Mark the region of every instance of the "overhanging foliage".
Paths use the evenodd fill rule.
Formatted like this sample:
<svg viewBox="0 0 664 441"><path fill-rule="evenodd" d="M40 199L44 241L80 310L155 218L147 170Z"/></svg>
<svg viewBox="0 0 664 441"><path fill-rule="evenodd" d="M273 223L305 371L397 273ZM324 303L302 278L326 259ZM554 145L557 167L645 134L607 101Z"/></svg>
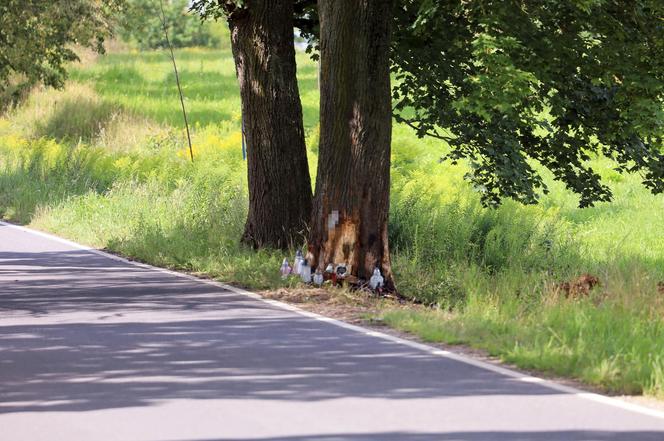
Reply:
<svg viewBox="0 0 664 441"><path fill-rule="evenodd" d="M445 2L425 0L404 0L398 11L392 57L397 80L393 92L397 118L413 126L420 136L430 135L444 139L451 145L451 152L445 157L454 160L469 158L472 169L468 176L482 194L485 204L496 205L505 196L527 203L533 203L548 190L533 163L538 161L580 196L580 207L611 199L611 192L587 162L593 154L603 154L615 160L617 170L640 173L645 186L657 193L664 191L664 157L662 149L664 122L663 100L664 90L664 3L657 1L554 0Z"/></svg>

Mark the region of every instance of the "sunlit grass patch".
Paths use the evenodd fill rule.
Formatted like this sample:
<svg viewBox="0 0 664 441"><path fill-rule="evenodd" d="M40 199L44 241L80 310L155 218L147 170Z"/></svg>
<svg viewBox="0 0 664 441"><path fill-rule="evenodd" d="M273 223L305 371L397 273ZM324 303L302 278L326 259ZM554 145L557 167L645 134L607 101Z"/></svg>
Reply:
<svg viewBox="0 0 664 441"><path fill-rule="evenodd" d="M425 312L400 309L385 312L381 317L389 326L413 333L428 342L443 342L449 344L463 344L486 350L491 354L523 368L536 370L555 375L575 378L616 394L646 394L662 396L662 359L664 352L661 342L664 338L664 321L660 318L648 320L617 305L608 304L598 307L589 301L566 301L548 306L539 306L524 314L513 315L514 309L489 308L485 311L468 311L463 314L452 314L435 311Z"/></svg>
<svg viewBox="0 0 664 441"><path fill-rule="evenodd" d="M14 132L29 138L50 138L70 144L83 143L96 146L101 146L105 149L117 151L126 151L144 143L147 138L166 130L166 128L128 110L120 104L100 96L89 86L82 84L69 82L62 91L43 89L36 89L22 107L11 111L3 120L11 122Z"/></svg>

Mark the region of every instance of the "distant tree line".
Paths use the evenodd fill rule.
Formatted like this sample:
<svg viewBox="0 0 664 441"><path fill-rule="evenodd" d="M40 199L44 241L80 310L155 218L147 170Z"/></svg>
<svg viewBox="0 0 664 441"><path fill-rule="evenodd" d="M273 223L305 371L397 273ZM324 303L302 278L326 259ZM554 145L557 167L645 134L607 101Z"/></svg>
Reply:
<svg viewBox="0 0 664 441"><path fill-rule="evenodd" d="M197 14L190 12L188 8L189 0L125 0L125 9L119 20L118 33L123 40L136 44L140 49L158 49L167 47L162 21L162 13L161 6L163 5L163 14L169 34L170 41L173 47L177 48L197 46L203 46L214 47L220 45L220 38L212 32L210 24L202 22Z"/></svg>
<svg viewBox="0 0 664 441"><path fill-rule="evenodd" d="M85 46L102 53L104 40L112 32L116 19L122 11L123 0L3 0L0 4L0 99L0 110L19 97L22 92L39 83L54 87L62 87L66 74L65 67L67 63L78 59L74 45Z"/></svg>
<svg viewBox="0 0 664 441"><path fill-rule="evenodd" d="M158 49L166 46L161 16L160 0L3 0L0 4L0 100L0 110L8 105L26 90L38 83L53 87L63 87L67 63L78 60L77 47L88 47L100 53L104 53L104 43L110 36L118 36L144 49ZM202 23L198 15L188 11L189 0L163 0L164 15L173 47L200 46L217 46L220 42L220 37L214 33L209 23Z"/></svg>

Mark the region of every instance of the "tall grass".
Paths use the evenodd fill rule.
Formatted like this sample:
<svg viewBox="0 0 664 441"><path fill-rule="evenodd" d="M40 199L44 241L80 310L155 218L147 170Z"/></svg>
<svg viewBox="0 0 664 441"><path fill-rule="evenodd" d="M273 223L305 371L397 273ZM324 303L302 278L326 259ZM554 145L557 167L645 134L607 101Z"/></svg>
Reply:
<svg viewBox="0 0 664 441"><path fill-rule="evenodd" d="M664 383L664 301L656 285L664 279L664 197L651 195L639 185L638 176L616 174L607 160L596 157L593 166L612 184L616 202L582 210L576 207L576 198L547 177L552 190L538 206L524 206L506 201L498 210L483 209L476 193L464 182L465 165L454 166L437 161L447 147L434 140L418 140L409 128L396 124L393 133L393 160L390 235L393 264L399 290L405 296L433 307L430 312L385 311L386 323L417 333L427 340L474 344L519 365L576 377L616 392L662 394ZM177 52L193 131L195 163L187 162L186 142L180 127L177 93L165 52L113 53L74 71L65 91L36 91L23 106L0 117L0 216L159 265L203 273L248 287L269 288L286 284L278 276L281 253L247 250L239 242L247 207L245 166L241 154L239 99L230 51L189 49ZM310 165L314 177L318 142L317 66L300 53L298 63ZM602 284L586 297L566 300L558 284L584 273L596 274Z"/></svg>

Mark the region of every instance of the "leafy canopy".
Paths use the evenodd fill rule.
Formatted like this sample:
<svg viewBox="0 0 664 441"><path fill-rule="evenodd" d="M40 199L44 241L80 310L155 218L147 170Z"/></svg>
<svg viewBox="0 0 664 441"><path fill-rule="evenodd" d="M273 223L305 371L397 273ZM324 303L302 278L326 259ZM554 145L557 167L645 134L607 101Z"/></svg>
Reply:
<svg viewBox="0 0 664 441"><path fill-rule="evenodd" d="M393 88L396 118L412 126L420 136L432 136L446 140L452 149L446 158L453 160L468 159L472 170L467 176L481 193L484 204L497 205L505 196L526 203L536 203L541 193L548 191L535 165L539 163L551 171L555 177L580 196L580 207L611 199L612 193L588 163L592 156L601 154L613 159L619 172L639 172L646 187L657 193L664 191L664 153L662 145L664 130L664 3L660 0L478 0L470 1L396 0L398 4L394 21L392 52L392 68L397 80ZM294 23L310 43L308 50L316 58L318 18L314 0L294 0ZM205 18L231 17L246 8L244 0L195 0L192 7Z"/></svg>
<svg viewBox="0 0 664 441"><path fill-rule="evenodd" d="M594 154L602 154L614 160L618 171L639 172L645 185L656 193L664 191L664 151L662 146L664 123L664 3L659 0L531 0L448 2L428 0L402 0L397 11L392 51L393 67L397 79L393 92L397 119L412 125L420 136L430 135L444 139L451 145L451 151L446 157L454 161L467 157L473 170L467 175L489 205L498 204L503 196L533 204L547 189L533 163L541 163L570 189L580 195L580 207L611 199L611 192L587 162Z"/></svg>
<svg viewBox="0 0 664 441"><path fill-rule="evenodd" d="M18 78L29 84L43 83L49 86L61 87L66 76L65 67L67 62L79 60L73 49L74 45L86 46L103 53L103 41L112 31L111 17L121 10L123 0L4 0L0 4L0 91L4 90L10 80Z"/></svg>

